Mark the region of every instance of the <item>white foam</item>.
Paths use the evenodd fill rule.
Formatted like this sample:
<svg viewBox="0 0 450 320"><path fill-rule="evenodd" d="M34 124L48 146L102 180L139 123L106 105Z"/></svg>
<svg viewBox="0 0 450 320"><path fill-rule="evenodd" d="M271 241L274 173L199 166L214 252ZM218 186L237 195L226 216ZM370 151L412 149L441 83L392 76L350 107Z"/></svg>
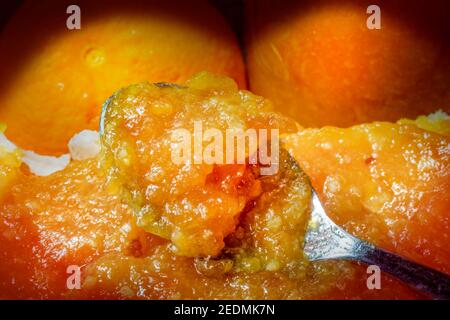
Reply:
<svg viewBox="0 0 450 320"><path fill-rule="evenodd" d="M68 146L72 159L81 161L89 159L94 158L99 154L100 150L100 137L98 131L88 130L83 130L72 137L69 142Z"/></svg>
<svg viewBox="0 0 450 320"><path fill-rule="evenodd" d="M2 133L0 133L0 147L3 147L7 151L12 152L16 150L17 148L17 146L13 143Z"/></svg>
<svg viewBox="0 0 450 320"><path fill-rule="evenodd" d="M62 170L66 168L70 161L70 154L65 154L59 157L49 156L40 155L32 151L28 151L24 150L22 160L29 168L32 173L38 176L47 176Z"/></svg>
<svg viewBox="0 0 450 320"><path fill-rule="evenodd" d="M444 111L441 109L440 109L435 112L428 115L429 120L433 121L446 120L450 120L450 115L449 115Z"/></svg>
<svg viewBox="0 0 450 320"><path fill-rule="evenodd" d="M100 151L100 139L98 131L88 130L83 130L72 137L68 144L70 154L65 154L58 157L53 156L41 155L33 151L25 150L21 150L23 163L27 165L32 173L39 176L47 176L59 171L64 170L70 162L71 159L81 161L96 157ZM0 132L0 148L2 148L9 152L13 152L19 149L16 145L7 138L4 134Z"/></svg>

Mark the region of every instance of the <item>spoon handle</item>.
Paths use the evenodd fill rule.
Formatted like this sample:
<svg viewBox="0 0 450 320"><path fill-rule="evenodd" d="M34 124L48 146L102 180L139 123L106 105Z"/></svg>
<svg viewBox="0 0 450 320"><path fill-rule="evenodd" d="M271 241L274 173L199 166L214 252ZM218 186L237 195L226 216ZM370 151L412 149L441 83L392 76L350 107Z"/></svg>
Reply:
<svg viewBox="0 0 450 320"><path fill-rule="evenodd" d="M362 240L357 251L360 253L355 255L355 259L370 265L377 265L381 270L390 274L401 280L417 290L432 296L435 299L441 299L450 300L450 276L416 263L384 250L376 247Z"/></svg>
<svg viewBox="0 0 450 320"><path fill-rule="evenodd" d="M336 259L342 259L358 261L371 265L376 265L383 271L388 273L411 286L417 290L427 294L436 299L450 299L450 276L440 272L421 265L379 248L350 234L336 224L327 216L318 196L314 189L312 189L312 198L311 203L312 211L310 220L305 237L304 252L310 261L314 261Z"/></svg>

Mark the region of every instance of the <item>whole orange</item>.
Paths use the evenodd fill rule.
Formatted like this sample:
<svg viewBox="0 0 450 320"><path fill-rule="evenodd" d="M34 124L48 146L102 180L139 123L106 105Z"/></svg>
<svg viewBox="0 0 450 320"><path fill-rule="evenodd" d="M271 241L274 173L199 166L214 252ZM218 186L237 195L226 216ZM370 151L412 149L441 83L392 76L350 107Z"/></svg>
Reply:
<svg viewBox="0 0 450 320"><path fill-rule="evenodd" d="M354 0L275 1L264 0L260 1L249 1L247 7L247 56L250 86L251 90L272 100L277 109L295 118L304 126L319 126L328 125L345 126L376 120L395 121L402 117L414 117L441 109L450 112L450 25L447 21L450 8L447 2L436 0L426 1L377 1L381 14L381 29L369 29L366 23L371 14L366 12L370 2Z"/></svg>
<svg viewBox="0 0 450 320"><path fill-rule="evenodd" d="M21 147L45 154L60 154L67 151L67 142L73 134L85 128L96 129L102 103L115 91L124 86L142 81L159 82L184 82L193 74L204 70L233 77L241 87L245 87L245 74L243 60L236 38L222 16L207 1L77 1L81 14L81 30L69 30L65 24L70 15L66 11L73 1L47 1L27 1L10 20L0 37L0 121L7 124L6 135Z"/></svg>

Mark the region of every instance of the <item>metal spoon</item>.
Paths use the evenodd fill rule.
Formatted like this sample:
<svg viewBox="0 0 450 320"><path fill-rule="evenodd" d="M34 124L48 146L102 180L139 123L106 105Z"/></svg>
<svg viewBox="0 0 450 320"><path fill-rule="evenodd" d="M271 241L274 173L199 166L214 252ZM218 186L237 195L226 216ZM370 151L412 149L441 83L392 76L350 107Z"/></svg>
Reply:
<svg viewBox="0 0 450 320"><path fill-rule="evenodd" d="M120 93L122 89L120 89L117 91L104 102L102 106L100 118L99 123L99 133L101 137L104 133L105 129L105 120L107 116L106 114L108 110L109 105L114 98ZM184 89L188 87L186 87L178 84L165 82L156 82L158 83L153 83L154 86L161 88L171 88Z"/></svg>
<svg viewBox="0 0 450 320"><path fill-rule="evenodd" d="M351 235L338 226L327 216L317 195L316 191L312 187L312 211L305 238L304 250L305 254L310 261L341 259L359 261L371 265L377 265L382 270L396 277L417 290L428 294L437 299L450 299L450 276L410 261L399 256L376 247ZM104 135L105 125L105 120L108 106L118 91L103 104L100 120L100 135ZM170 87L185 88L179 85L168 83L156 83L155 85L161 88Z"/></svg>
<svg viewBox="0 0 450 320"><path fill-rule="evenodd" d="M359 261L369 265L376 265L383 271L388 273L406 283L415 289L429 295L435 299L450 299L450 276L411 261L377 247L367 242L361 240L348 233L334 223L327 215L315 190L312 188L312 212L305 237L304 250L307 257L310 261L314 261L336 259Z"/></svg>

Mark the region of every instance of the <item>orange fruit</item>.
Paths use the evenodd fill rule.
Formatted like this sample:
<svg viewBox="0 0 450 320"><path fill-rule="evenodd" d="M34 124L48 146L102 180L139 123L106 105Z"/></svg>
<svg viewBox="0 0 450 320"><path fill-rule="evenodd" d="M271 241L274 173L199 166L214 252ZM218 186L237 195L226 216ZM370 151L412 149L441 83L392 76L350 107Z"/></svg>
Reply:
<svg viewBox="0 0 450 320"><path fill-rule="evenodd" d="M205 70L230 76L236 80L241 87L246 87L243 61L237 41L222 16L205 1L184 2L146 1L77 1L81 11L81 30L68 30L66 26L67 8L72 1L27 1L10 20L0 37L0 76L2 80L0 87L0 120L8 125L6 135L22 148L34 150L39 153L57 155L67 151L67 143L73 134L83 129L97 129L99 112L102 104L114 91L126 85L143 81L158 82L183 82L194 73Z"/></svg>
<svg viewBox="0 0 450 320"><path fill-rule="evenodd" d="M302 125L309 127L328 125L345 126L377 120L396 121L402 117L414 118L421 114L427 114L440 108L450 112L450 48L448 40L450 29L447 16L450 8L447 2L438 0L430 1L426 4L407 1L377 1L381 11L381 29L369 30L366 25L368 3L356 0L334 1L265 1L248 1L247 12L247 36L246 47L250 87L252 91L272 100L277 109L294 118Z"/></svg>

